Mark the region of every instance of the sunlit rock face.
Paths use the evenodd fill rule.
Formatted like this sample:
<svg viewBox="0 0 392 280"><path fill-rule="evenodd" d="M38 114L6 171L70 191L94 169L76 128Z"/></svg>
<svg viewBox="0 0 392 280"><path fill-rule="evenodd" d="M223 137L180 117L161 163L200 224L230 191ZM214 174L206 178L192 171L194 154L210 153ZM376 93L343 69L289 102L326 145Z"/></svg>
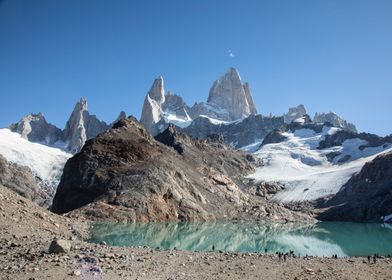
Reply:
<svg viewBox="0 0 392 280"><path fill-rule="evenodd" d="M231 68L224 75L213 83L209 93L208 101L196 103L190 108L179 95L172 94L169 90L165 96L164 82L161 76L156 79L146 97L144 103L140 122L152 135L156 135L166 129L169 123L172 123L179 127L184 128L190 125L192 121L202 116L207 117L221 121L230 121L239 120L257 114L257 110L250 91L250 87L248 83L243 84L237 69Z"/></svg>
<svg viewBox="0 0 392 280"><path fill-rule="evenodd" d="M72 153L76 153L81 150L85 142L89 139L93 138L110 127L103 121L99 121L95 115L90 115L88 111L88 105L86 99L82 98L77 103L69 119L63 132L63 140L67 145L67 150Z"/></svg>
<svg viewBox="0 0 392 280"><path fill-rule="evenodd" d="M80 151L86 141L94 137L111 127L113 123L109 125L104 122L99 120L95 115L91 115L88 110L88 104L86 99L81 98L76 104L63 130L47 122L43 114L42 113L34 114L30 114L24 117L17 123L10 125L10 131L18 133L25 139L34 142L63 149L74 154ZM116 121L126 118L125 112L121 112Z"/></svg>
<svg viewBox="0 0 392 280"><path fill-rule="evenodd" d="M17 123L10 126L10 131L19 133L25 139L30 141L35 142L51 145L58 141L61 137L62 133L61 129L60 129L53 125L47 122L42 112L37 114L30 114L24 117Z"/></svg>
<svg viewBox="0 0 392 280"><path fill-rule="evenodd" d="M304 105L302 104L299 105L295 107L289 108L288 112L283 116L284 118L284 122L287 124L289 124L295 120L301 118L307 114L307 112Z"/></svg>
<svg viewBox="0 0 392 280"><path fill-rule="evenodd" d="M208 99L208 103L214 104L223 110L228 111L228 117L227 121L242 119L247 117L253 112L254 114L257 113L250 92L248 85L244 86L242 83L241 78L238 71L234 68L230 68L228 72L219 79L214 82L210 90Z"/></svg>
<svg viewBox="0 0 392 280"><path fill-rule="evenodd" d="M163 116L162 104L165 102L164 85L163 77L159 76L158 78L154 80L153 84L145 99L144 103L141 117L140 122L148 131L154 135L160 132L156 126Z"/></svg>

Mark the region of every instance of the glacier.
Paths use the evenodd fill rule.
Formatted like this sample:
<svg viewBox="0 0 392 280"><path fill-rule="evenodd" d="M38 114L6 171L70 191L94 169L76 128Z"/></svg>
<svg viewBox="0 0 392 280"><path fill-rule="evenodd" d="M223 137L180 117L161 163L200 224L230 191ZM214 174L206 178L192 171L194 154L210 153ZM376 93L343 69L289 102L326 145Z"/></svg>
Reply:
<svg viewBox="0 0 392 280"><path fill-rule="evenodd" d="M304 128L283 133L287 140L280 143L266 144L253 154L254 156L261 161L262 166L257 168L255 172L247 177L258 182L264 181L271 182L276 182L283 186L283 190L274 195L272 201L279 201L285 203L316 200L327 196L336 194L346 182L350 179L352 175L360 171L364 164L372 160L381 153L392 151L392 144L375 147L360 148L367 141L357 138L345 140L342 145L324 149L318 149L319 143L324 140L326 135L335 133L341 129L337 128L324 126L322 132L318 133L311 129ZM340 154L330 162L326 155L333 152L337 152ZM350 160L343 163L339 161L347 156L350 156Z"/></svg>

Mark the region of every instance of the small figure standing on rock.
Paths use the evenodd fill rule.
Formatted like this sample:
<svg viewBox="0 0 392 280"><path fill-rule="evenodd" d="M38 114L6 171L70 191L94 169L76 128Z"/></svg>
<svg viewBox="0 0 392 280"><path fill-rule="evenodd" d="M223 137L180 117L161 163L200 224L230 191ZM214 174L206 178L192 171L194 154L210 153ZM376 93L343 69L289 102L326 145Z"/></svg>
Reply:
<svg viewBox="0 0 392 280"><path fill-rule="evenodd" d="M373 257L373 263L376 264L377 260L377 255L376 253Z"/></svg>
<svg viewBox="0 0 392 280"><path fill-rule="evenodd" d="M368 262L370 265L371 258L370 254L367 258L368 258Z"/></svg>
<svg viewBox="0 0 392 280"><path fill-rule="evenodd" d="M215 251L215 245L212 245L212 251Z"/></svg>

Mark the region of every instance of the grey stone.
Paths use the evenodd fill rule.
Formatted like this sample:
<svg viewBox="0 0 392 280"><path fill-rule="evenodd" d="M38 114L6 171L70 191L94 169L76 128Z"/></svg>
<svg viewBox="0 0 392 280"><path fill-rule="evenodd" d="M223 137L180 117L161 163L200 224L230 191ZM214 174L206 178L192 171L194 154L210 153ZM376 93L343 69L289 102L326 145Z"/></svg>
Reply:
<svg viewBox="0 0 392 280"><path fill-rule="evenodd" d="M49 248L49 253L52 254L68 253L71 249L71 244L69 241L61 239L56 239L52 241Z"/></svg>
<svg viewBox="0 0 392 280"><path fill-rule="evenodd" d="M51 188L47 188L47 192L42 191L44 190L39 186L40 180L33 175L31 171L28 167L18 165L14 163L9 162L0 154L0 185L4 186L29 199L41 206L49 206L50 200L50 196L53 195Z"/></svg>

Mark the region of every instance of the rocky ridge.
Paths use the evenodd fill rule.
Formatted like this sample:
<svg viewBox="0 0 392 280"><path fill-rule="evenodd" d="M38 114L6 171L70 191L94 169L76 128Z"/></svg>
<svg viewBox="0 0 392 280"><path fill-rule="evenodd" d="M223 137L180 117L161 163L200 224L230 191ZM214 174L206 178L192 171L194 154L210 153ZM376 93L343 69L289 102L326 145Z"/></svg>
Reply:
<svg viewBox="0 0 392 280"><path fill-rule="evenodd" d="M10 130L19 133L25 139L42 144L59 148L74 154L80 151L86 140L93 138L100 133L110 128L112 124L107 124L104 122L99 120L95 115L91 115L88 110L88 105L86 99L82 98L76 104L72 113L63 131L62 130L47 122L43 114L30 114L24 117L17 123L10 125ZM117 121L126 117L125 113L122 111L116 121Z"/></svg>
<svg viewBox="0 0 392 280"><path fill-rule="evenodd" d="M354 124L350 123L343 119L335 113L331 112L327 113L316 113L313 119L314 122L319 123L329 123L336 127L342 128L342 129L350 132L357 133L357 130Z"/></svg>
<svg viewBox="0 0 392 280"><path fill-rule="evenodd" d="M251 115L257 115L257 110L250 91L250 87L248 83L243 84L240 75L236 69L230 68L222 77L214 82L211 88L207 102L196 103L190 108L179 95L174 95L169 92L165 95L163 78L161 76L156 79L146 97L144 103L140 121L147 129L151 134L156 135L161 132L167 127L168 123L173 123L180 127L188 126L194 120L201 116L205 116L223 121L233 121L245 118Z"/></svg>
<svg viewBox="0 0 392 280"><path fill-rule="evenodd" d="M202 140L194 139L180 132L172 125L154 139L133 117L119 122L111 129L86 143L82 150L67 162L62 178L53 201L52 210L57 213L73 212L98 219L107 219L137 221L198 220L227 220L255 216L259 219L283 220L310 219L310 215L292 212L276 204L268 204L266 200L259 200L246 191L249 181L242 177L251 171L254 159L250 156L234 150L225 144L220 137L212 137Z"/></svg>

